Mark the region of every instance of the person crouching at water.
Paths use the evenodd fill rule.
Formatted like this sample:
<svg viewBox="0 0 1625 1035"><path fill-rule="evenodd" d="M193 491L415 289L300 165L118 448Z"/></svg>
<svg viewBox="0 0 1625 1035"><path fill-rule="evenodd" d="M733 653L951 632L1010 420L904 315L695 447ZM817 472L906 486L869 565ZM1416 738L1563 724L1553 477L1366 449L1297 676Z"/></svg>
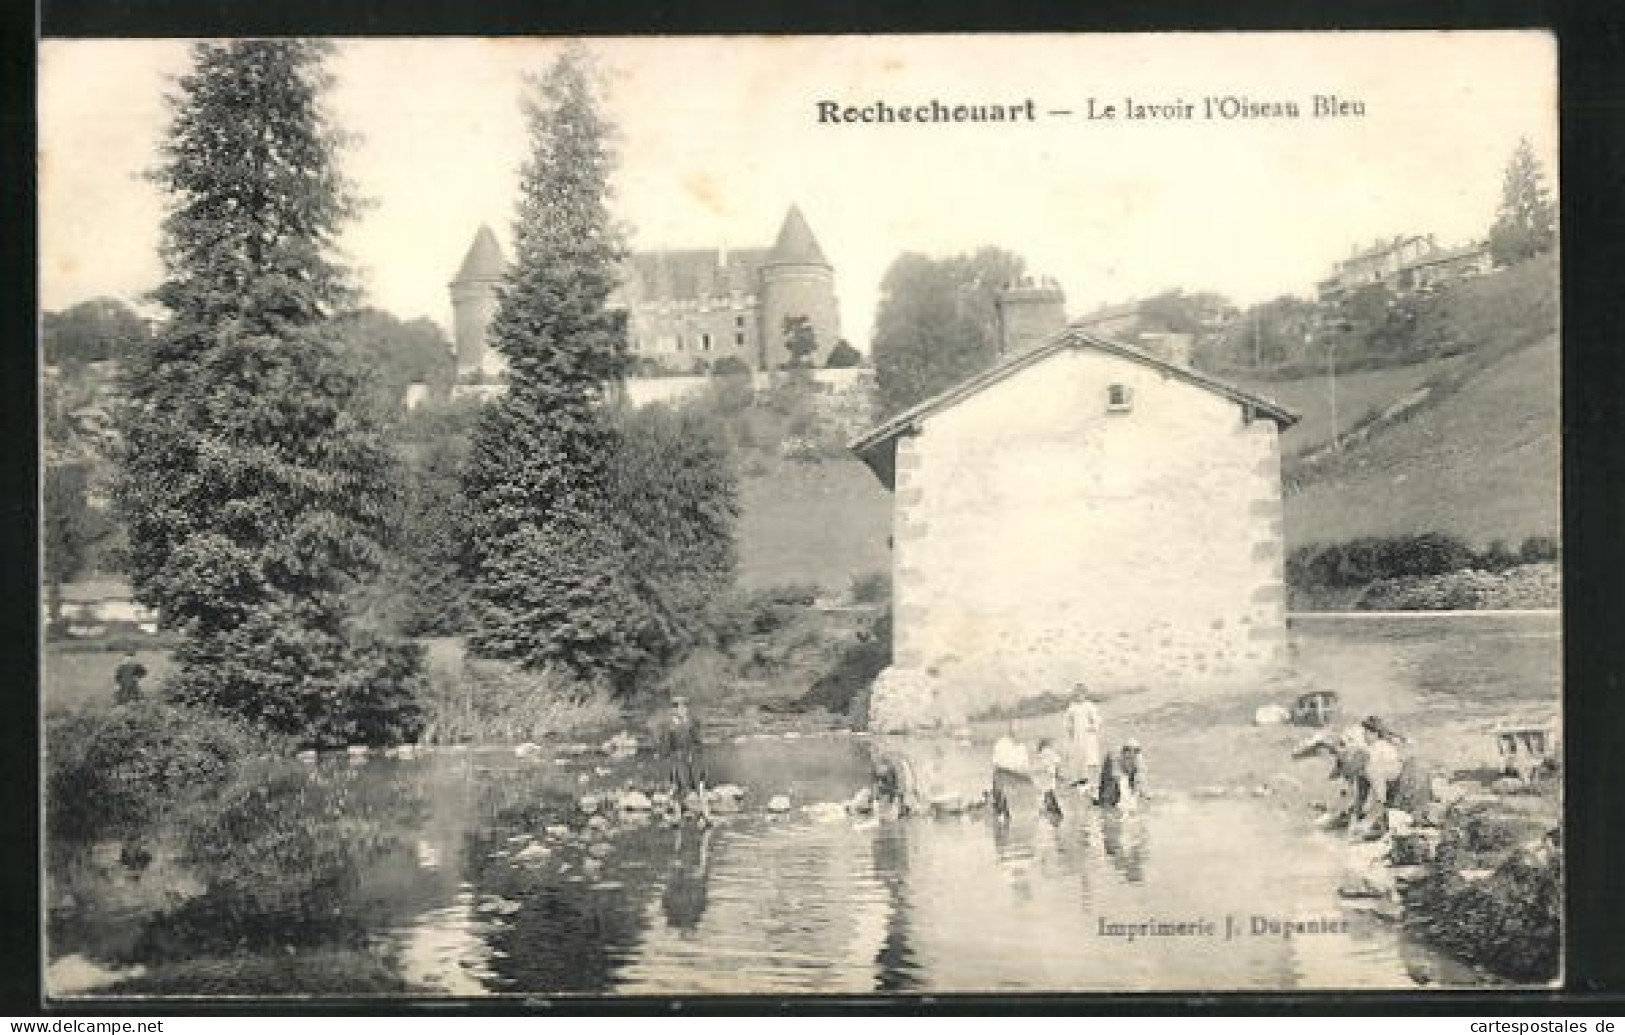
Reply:
<svg viewBox="0 0 1625 1035"><path fill-rule="evenodd" d="M709 804L707 798L707 776L703 755L703 746L696 724L689 711L686 697L673 697L670 710L657 739L661 755L667 760L674 801L678 802L680 812L686 810L690 794L697 800L699 817L702 822L710 822Z"/></svg>
<svg viewBox="0 0 1625 1035"><path fill-rule="evenodd" d="M1116 754L1108 755L1102 765L1099 788L1096 801L1101 807L1131 809L1135 807L1140 799L1147 797L1146 773L1140 746L1136 740L1126 741Z"/></svg>
<svg viewBox="0 0 1625 1035"><path fill-rule="evenodd" d="M1408 740L1377 716L1368 716L1361 724L1367 761L1365 774L1368 783L1369 805L1366 827L1369 836L1378 836L1390 828L1389 810L1397 810L1415 817L1423 814L1433 799L1431 781L1413 752L1409 751Z"/></svg>
<svg viewBox="0 0 1625 1035"><path fill-rule="evenodd" d="M1059 820L1063 815L1057 793L1060 780L1061 758L1052 741L1046 738L1039 741L1030 772L1030 776L1039 796L1041 813L1052 820Z"/></svg>

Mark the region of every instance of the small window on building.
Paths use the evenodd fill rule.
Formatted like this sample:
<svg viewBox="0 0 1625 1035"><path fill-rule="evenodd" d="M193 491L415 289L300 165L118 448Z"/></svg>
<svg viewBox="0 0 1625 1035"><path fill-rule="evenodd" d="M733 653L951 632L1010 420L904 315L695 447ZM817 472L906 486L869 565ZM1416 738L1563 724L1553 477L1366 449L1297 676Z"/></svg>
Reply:
<svg viewBox="0 0 1625 1035"><path fill-rule="evenodd" d="M745 343L745 337L744 333L740 332L735 334L735 338L736 346L743 346Z"/></svg>
<svg viewBox="0 0 1625 1035"><path fill-rule="evenodd" d="M735 317L735 324L736 328L743 328L745 325L745 318L742 314Z"/></svg>
<svg viewBox="0 0 1625 1035"><path fill-rule="evenodd" d="M1108 386L1107 399L1107 412L1128 412L1132 410L1132 390L1125 384L1115 383Z"/></svg>
<svg viewBox="0 0 1625 1035"><path fill-rule="evenodd" d="M711 351L713 342L712 336L710 332L702 332L699 337L699 347L701 351Z"/></svg>

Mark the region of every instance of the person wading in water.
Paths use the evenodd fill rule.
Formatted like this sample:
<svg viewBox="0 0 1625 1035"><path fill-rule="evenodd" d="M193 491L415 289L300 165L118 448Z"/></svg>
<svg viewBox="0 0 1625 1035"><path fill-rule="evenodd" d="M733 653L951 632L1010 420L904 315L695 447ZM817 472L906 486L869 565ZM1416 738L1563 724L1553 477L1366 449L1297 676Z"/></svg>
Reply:
<svg viewBox="0 0 1625 1035"><path fill-rule="evenodd" d="M657 739L661 754L668 762L673 795L683 812L688 810L690 795L696 800L699 818L702 823L709 823L711 818L707 796L707 775L703 755L703 747L696 724L689 711L686 697L673 697L670 710Z"/></svg>

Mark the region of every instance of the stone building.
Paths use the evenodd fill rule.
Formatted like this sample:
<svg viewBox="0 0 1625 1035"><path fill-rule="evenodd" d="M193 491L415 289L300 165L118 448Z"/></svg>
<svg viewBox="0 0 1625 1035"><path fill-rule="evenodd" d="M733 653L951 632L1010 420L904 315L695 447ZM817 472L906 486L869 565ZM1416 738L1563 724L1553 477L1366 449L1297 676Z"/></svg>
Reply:
<svg viewBox="0 0 1625 1035"><path fill-rule="evenodd" d="M729 358L756 372L780 369L791 358L785 344L785 320L804 317L812 331L815 348L808 361L820 368L841 336L833 269L801 211L791 206L771 247L739 249L687 249L634 252L626 260L615 302L627 308L630 343L642 373L703 374ZM482 226L451 284L458 376L464 382L499 380L503 372L502 357L486 345L486 330L496 306L496 293L507 265L489 228Z"/></svg>
<svg viewBox="0 0 1625 1035"><path fill-rule="evenodd" d="M894 662L875 684L870 711L872 729L951 726L1021 699L1068 692L1079 681L1101 691L1174 685L1196 688L1268 678L1284 661L1285 613L1279 431L1297 420L1291 412L1182 364L1072 327L1061 327L1036 344L1012 342L998 365L890 419L854 441L852 448L895 495L893 526Z"/></svg>

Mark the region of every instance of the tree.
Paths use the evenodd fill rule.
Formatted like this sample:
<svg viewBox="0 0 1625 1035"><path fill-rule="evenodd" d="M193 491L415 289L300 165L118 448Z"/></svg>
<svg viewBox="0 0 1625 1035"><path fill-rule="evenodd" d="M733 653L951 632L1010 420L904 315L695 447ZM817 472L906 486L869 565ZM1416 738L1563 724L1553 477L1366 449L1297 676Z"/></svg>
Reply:
<svg viewBox="0 0 1625 1035"><path fill-rule="evenodd" d="M670 663L704 634L710 605L733 583L738 558L734 532L739 511L738 484L720 423L699 405L673 409L658 404L621 414L611 493L625 561L644 619L637 638L645 657L644 672L654 672Z"/></svg>
<svg viewBox="0 0 1625 1035"><path fill-rule="evenodd" d="M45 364L86 363L122 359L150 341L149 325L128 305L117 299L103 297L79 303L60 312L43 314L41 339Z"/></svg>
<svg viewBox="0 0 1625 1035"><path fill-rule="evenodd" d="M91 508L87 500L88 466L82 462L46 464L44 474L42 503L43 551L49 621L53 626L60 621L63 584L84 573L90 563L95 546L107 538L110 530L104 517Z"/></svg>
<svg viewBox="0 0 1625 1035"><path fill-rule="evenodd" d="M802 315L786 315L782 323L782 331L785 349L789 357L785 366L799 368L810 366L810 357L816 352L818 345L816 333L809 317Z"/></svg>
<svg viewBox="0 0 1625 1035"><path fill-rule="evenodd" d="M938 260L907 252L894 261L883 279L872 349L881 406L886 413L896 413L995 364L1000 350L996 299L1001 290L1019 278L1025 264L1018 256L986 246L973 255Z"/></svg>
<svg viewBox="0 0 1625 1035"><path fill-rule="evenodd" d="M395 432L400 456L396 520L398 533L392 538L380 578L360 596L374 625L401 636L451 636L468 632L468 579L466 570L469 530L473 522L462 487L462 477L481 403L466 398L452 403L430 402L400 416Z"/></svg>
<svg viewBox="0 0 1625 1035"><path fill-rule="evenodd" d="M450 344L438 325L423 317L406 322L383 310L368 307L345 312L334 321L333 332L341 358L349 364L379 419L393 421L399 418L408 386L414 383L426 384L434 396L447 394L455 374Z"/></svg>
<svg viewBox="0 0 1625 1035"><path fill-rule="evenodd" d="M334 238L356 204L335 160L341 139L321 113L326 45L295 39L199 43L171 101L172 122L153 178L168 196L162 229L163 280L155 294L170 316L151 346L127 365L116 503L129 533L128 569L135 595L185 636L167 692L175 699L230 711L273 731L322 745L413 737L421 723L413 695L421 686L419 650L360 632L350 618L347 595L378 571L393 488L390 454L358 405L356 380L335 352L329 317L351 300L345 269L329 257Z"/></svg>
<svg viewBox="0 0 1625 1035"><path fill-rule="evenodd" d="M621 383L631 363L623 313L609 306L624 248L607 208L611 128L597 109L586 54L573 48L531 85L525 104L531 149L522 171L515 235L516 252L490 330L490 341L508 359L509 391L482 411L464 481L474 523L470 552L475 630L469 645L478 655L515 660L533 669L558 664L584 676L619 674L636 667L636 649L621 624L634 598L618 556L609 492L614 435L603 402Z"/></svg>
<svg viewBox="0 0 1625 1035"><path fill-rule="evenodd" d="M1523 137L1519 142L1505 170L1502 197L1496 219L1489 232L1489 245L1493 261L1499 266L1512 265L1550 250L1555 243L1556 210L1545 180L1545 173L1528 139Z"/></svg>

